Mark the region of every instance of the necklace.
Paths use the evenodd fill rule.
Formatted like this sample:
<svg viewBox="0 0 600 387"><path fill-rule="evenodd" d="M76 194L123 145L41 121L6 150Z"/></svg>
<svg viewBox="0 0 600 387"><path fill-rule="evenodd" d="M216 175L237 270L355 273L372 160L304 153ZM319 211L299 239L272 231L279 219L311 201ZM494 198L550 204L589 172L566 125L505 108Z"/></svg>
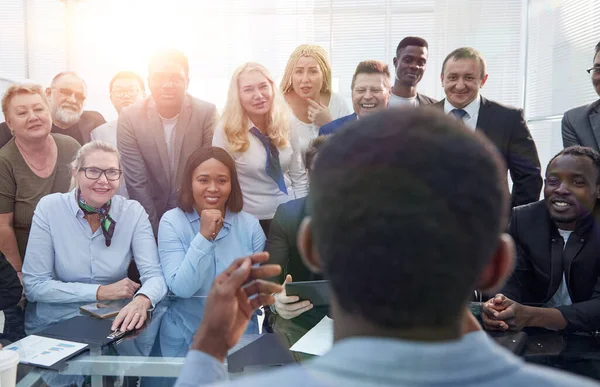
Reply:
<svg viewBox="0 0 600 387"><path fill-rule="evenodd" d="M48 157L46 157L45 163L43 167L39 168L33 164L33 163L28 157L23 149L15 139L15 143L21 154L27 163L29 165L33 168L38 171L42 171L46 169L48 165ZM50 152L51 154L51 149Z"/></svg>

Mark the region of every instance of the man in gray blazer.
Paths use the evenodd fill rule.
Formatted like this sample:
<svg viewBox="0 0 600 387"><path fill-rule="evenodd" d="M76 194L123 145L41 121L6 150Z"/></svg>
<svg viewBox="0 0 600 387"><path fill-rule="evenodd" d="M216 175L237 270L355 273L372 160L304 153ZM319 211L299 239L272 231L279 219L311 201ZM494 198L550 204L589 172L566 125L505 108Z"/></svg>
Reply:
<svg viewBox="0 0 600 387"><path fill-rule="evenodd" d="M600 99L588 105L580 106L565 112L562 121L562 130L563 146L566 148L571 146L578 145L592 148L597 151L600 151ZM587 70L591 77L596 92L600 97L600 41L595 48L595 52L593 66Z"/></svg>
<svg viewBox="0 0 600 387"><path fill-rule="evenodd" d="M156 54L150 61L148 83L152 95L125 109L119 117L117 128L117 145L121 155L121 161L130 198L138 201L144 206L156 236L161 216L168 210L177 206L176 194L186 161L192 152L203 146L211 146L214 126L217 120L217 111L214 105L193 97L186 92L189 81L188 73L189 67L187 58L180 51L170 50Z"/></svg>

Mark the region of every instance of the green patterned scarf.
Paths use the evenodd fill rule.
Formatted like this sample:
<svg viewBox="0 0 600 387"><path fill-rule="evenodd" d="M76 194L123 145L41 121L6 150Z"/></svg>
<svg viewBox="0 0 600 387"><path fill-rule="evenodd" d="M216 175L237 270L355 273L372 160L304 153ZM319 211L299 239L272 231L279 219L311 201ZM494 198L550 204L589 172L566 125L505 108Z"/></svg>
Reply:
<svg viewBox="0 0 600 387"><path fill-rule="evenodd" d="M97 214L99 218L106 245L108 247L110 246L116 223L109 215L111 200L110 200L100 208L95 208L86 203L84 199L82 198L80 190L77 190L77 199L79 206L86 215Z"/></svg>

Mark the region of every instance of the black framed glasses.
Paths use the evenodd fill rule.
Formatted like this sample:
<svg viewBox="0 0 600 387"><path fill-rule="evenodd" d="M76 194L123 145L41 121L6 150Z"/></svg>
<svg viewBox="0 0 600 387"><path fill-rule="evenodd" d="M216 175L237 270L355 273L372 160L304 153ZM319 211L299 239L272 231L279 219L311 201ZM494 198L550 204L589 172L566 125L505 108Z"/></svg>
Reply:
<svg viewBox="0 0 600 387"><path fill-rule="evenodd" d="M69 88L53 88L53 90L56 90L60 92L63 96L67 97L74 96L74 97L78 103L82 103L85 101L86 97L83 93L79 92L76 91Z"/></svg>
<svg viewBox="0 0 600 387"><path fill-rule="evenodd" d="M118 169L102 169L94 167L82 167L80 170L84 171L86 178L93 180L99 180L103 173L108 181L115 181L119 180L122 174L122 170Z"/></svg>
<svg viewBox="0 0 600 387"><path fill-rule="evenodd" d="M586 70L587 72L590 76L591 77L595 79L599 79L600 77L600 66L595 66Z"/></svg>
<svg viewBox="0 0 600 387"><path fill-rule="evenodd" d="M126 97L124 96L132 97L132 98L137 96L140 94L140 90L136 89L126 89L128 90L122 89L112 90L111 95L113 96L121 98Z"/></svg>

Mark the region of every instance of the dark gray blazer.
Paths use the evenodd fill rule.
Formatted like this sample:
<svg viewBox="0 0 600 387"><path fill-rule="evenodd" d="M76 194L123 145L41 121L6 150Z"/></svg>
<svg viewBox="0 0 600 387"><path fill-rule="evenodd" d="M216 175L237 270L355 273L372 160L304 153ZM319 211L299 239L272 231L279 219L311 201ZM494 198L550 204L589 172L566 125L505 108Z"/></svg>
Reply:
<svg viewBox="0 0 600 387"><path fill-rule="evenodd" d="M155 103L151 96L126 108L119 117L117 128L117 146L121 155L121 162L130 199L137 200L146 209L156 237L160 219L164 213L176 205L174 200L187 160L194 151L202 147L210 147L212 143L213 131L217 121L217 111L215 105L186 95L174 132L174 146L175 174L171 171L164 131Z"/></svg>
<svg viewBox="0 0 600 387"><path fill-rule="evenodd" d="M566 147L577 145L589 147L597 151L600 151L600 100L591 104L578 107L567 111L564 115L562 121L562 130L563 146Z"/></svg>

